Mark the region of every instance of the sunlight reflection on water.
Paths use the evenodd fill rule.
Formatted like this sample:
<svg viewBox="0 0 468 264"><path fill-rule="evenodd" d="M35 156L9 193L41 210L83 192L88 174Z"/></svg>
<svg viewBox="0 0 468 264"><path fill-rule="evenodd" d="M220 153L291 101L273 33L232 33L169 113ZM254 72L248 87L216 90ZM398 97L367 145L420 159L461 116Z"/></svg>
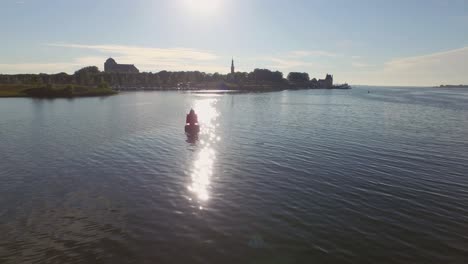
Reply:
<svg viewBox="0 0 468 264"><path fill-rule="evenodd" d="M215 107L217 100L215 99L202 99L195 102L194 109L197 113L200 125L200 143L201 148L198 153L192 167L191 179L191 183L188 188L196 197L199 202L207 201L209 198L209 193L210 183L213 172L213 166L216 156L215 146L216 142L220 141L220 137L216 135L216 128L218 125L216 122L219 113ZM202 209L201 205L199 208Z"/></svg>

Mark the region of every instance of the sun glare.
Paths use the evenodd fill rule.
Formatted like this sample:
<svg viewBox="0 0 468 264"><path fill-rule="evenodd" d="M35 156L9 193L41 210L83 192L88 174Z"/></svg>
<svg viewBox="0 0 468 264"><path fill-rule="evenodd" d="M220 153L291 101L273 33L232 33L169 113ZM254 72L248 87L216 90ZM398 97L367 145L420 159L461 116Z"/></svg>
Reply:
<svg viewBox="0 0 468 264"><path fill-rule="evenodd" d="M223 0L182 0L182 4L185 9L186 9L192 14L203 16L216 14L221 8Z"/></svg>
<svg viewBox="0 0 468 264"><path fill-rule="evenodd" d="M216 131L217 124L216 120L219 114L215 107L217 100L215 99L202 99L195 102L194 108L198 115L201 128L200 134L203 139L199 142L202 148L199 152L197 157L194 161L191 177L191 184L187 187L191 192L195 194L198 201L203 202L209 200L209 192L211 180L213 173L213 167L216 156L214 145L219 141L219 136L217 136Z"/></svg>

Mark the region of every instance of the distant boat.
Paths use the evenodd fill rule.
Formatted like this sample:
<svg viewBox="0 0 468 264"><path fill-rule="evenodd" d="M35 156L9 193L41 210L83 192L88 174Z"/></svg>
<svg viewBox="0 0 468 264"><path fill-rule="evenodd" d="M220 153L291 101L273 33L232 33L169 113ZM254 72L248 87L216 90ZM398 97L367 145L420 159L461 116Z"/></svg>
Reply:
<svg viewBox="0 0 468 264"><path fill-rule="evenodd" d="M346 83L345 84L337 85L333 86L333 89L351 89L351 86Z"/></svg>

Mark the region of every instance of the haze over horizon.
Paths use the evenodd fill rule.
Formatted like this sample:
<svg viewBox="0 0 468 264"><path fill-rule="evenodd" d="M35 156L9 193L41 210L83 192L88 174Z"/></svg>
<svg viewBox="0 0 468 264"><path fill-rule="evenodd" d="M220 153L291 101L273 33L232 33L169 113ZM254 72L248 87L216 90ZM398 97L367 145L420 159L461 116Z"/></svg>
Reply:
<svg viewBox="0 0 468 264"><path fill-rule="evenodd" d="M337 83L347 82L353 84L418 86L430 86L442 84L468 84L468 46L468 1L460 0L446 1L330 1L320 0L312 1L185 0L163 1L140 0L132 1L91 0L75 1L43 0L4 0L0 5L0 27L7 41L0 44L0 74L73 72L84 66L96 65L102 70L104 61L111 56L118 62L134 64L142 71L148 72L190 70L229 73L231 56L235 59L237 71L251 71L255 68L268 68L286 73L293 71L308 72L311 77L323 78L327 72L333 74Z"/></svg>

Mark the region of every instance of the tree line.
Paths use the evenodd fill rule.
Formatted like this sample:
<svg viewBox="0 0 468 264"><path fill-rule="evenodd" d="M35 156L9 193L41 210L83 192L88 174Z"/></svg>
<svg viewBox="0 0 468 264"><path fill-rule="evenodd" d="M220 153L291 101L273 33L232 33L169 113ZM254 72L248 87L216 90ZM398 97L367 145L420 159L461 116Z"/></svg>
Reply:
<svg viewBox="0 0 468 264"><path fill-rule="evenodd" d="M140 73L112 73L102 72L95 66L89 66L81 69L70 75L66 73L50 74L30 74L0 75L0 84L29 84L33 85L50 84L72 84L88 86L97 86L105 83L113 87L139 86L146 87L176 87L177 85L191 83L223 82L239 84L271 84L294 83L307 83L311 81L307 73L293 72L289 73L285 79L282 72L265 69L256 69L251 72L236 72L232 74L208 73L197 71L161 71L157 73L146 72Z"/></svg>

